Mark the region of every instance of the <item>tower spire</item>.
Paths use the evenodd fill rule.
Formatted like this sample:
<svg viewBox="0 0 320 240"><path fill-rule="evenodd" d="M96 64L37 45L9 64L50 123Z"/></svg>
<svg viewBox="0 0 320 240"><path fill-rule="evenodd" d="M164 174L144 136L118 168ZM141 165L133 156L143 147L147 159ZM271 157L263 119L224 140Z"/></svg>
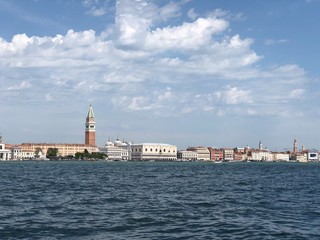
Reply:
<svg viewBox="0 0 320 240"><path fill-rule="evenodd" d="M92 105L90 104L88 112L86 119L85 126L85 144L92 146L95 146L95 118L93 110Z"/></svg>
<svg viewBox="0 0 320 240"><path fill-rule="evenodd" d="M295 153L299 152L298 151L298 145L296 137L294 138L293 151Z"/></svg>

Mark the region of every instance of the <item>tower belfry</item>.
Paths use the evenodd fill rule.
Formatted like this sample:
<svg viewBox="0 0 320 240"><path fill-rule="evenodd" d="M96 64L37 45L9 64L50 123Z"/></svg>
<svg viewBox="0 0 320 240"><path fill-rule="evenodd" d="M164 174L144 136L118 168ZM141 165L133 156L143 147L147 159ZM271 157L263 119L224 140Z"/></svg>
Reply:
<svg viewBox="0 0 320 240"><path fill-rule="evenodd" d="M294 138L293 151L295 153L299 152L298 151L298 145L297 140L298 139Z"/></svg>
<svg viewBox="0 0 320 240"><path fill-rule="evenodd" d="M90 104L88 112L86 119L85 128L85 144L92 146L95 146L95 118L92 106Z"/></svg>

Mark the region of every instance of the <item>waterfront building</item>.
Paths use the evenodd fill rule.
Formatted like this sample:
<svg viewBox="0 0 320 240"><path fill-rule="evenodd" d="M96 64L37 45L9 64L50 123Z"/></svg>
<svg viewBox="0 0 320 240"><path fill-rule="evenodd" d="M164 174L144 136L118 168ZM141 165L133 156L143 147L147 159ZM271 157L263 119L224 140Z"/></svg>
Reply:
<svg viewBox="0 0 320 240"><path fill-rule="evenodd" d="M0 135L0 160L10 160L11 156L11 154L10 150L6 149L6 147L2 137L2 135Z"/></svg>
<svg viewBox="0 0 320 240"><path fill-rule="evenodd" d="M177 147L173 145L166 144L160 143L142 143L140 144L132 144L131 147L131 160L137 161L146 160L177 160Z"/></svg>
<svg viewBox="0 0 320 240"><path fill-rule="evenodd" d="M182 151L178 151L177 156L178 160L185 161L194 161L198 160L198 153L194 151L180 150Z"/></svg>
<svg viewBox="0 0 320 240"><path fill-rule="evenodd" d="M40 150L45 156L49 148L57 148L58 150L58 156L63 157L70 156L74 156L78 152L82 153L86 150L90 153L99 151L97 150L99 149L95 146L88 145L84 144L74 144L54 143L23 143L19 146L23 152L27 152L27 151L35 153Z"/></svg>
<svg viewBox="0 0 320 240"><path fill-rule="evenodd" d="M225 148L221 149L223 150L223 159L226 161L233 161L234 159L234 150L231 148Z"/></svg>
<svg viewBox="0 0 320 240"><path fill-rule="evenodd" d="M197 152L198 156L198 160L201 161L210 161L210 152L208 148L207 147L199 146L197 147L189 147L188 146L187 151L192 151Z"/></svg>
<svg viewBox="0 0 320 240"><path fill-rule="evenodd" d="M223 150L219 148L215 148L209 147L208 149L210 153L210 160L213 161L222 161L223 159Z"/></svg>
<svg viewBox="0 0 320 240"><path fill-rule="evenodd" d="M11 160L29 160L35 158L35 152L34 152L30 150L25 150L23 151L21 147L17 145L13 145L15 146L11 146L10 150L11 154Z"/></svg>
<svg viewBox="0 0 320 240"><path fill-rule="evenodd" d="M308 162L308 155L306 151L302 152L299 152L291 156L291 160L299 162Z"/></svg>
<svg viewBox="0 0 320 240"><path fill-rule="evenodd" d="M108 141L105 145L105 147L100 149L100 152L106 154L109 160L130 160L131 158L131 143L127 142L122 142L118 139L114 142Z"/></svg>
<svg viewBox="0 0 320 240"><path fill-rule="evenodd" d="M238 152L234 151L234 153L233 160L236 161L243 161L247 160L248 156L247 158L247 154L240 152Z"/></svg>
<svg viewBox="0 0 320 240"><path fill-rule="evenodd" d="M290 159L290 154L285 152L274 152L270 153L272 154L272 160L275 161L289 161Z"/></svg>
<svg viewBox="0 0 320 240"><path fill-rule="evenodd" d="M319 160L319 153L318 151L314 149L311 149L307 151L307 158L309 162L318 162Z"/></svg>
<svg viewBox="0 0 320 240"><path fill-rule="evenodd" d="M273 157L271 153L267 150L261 150L257 149L259 150L251 150L250 155L248 157L249 160L258 161L273 161Z"/></svg>
<svg viewBox="0 0 320 240"><path fill-rule="evenodd" d="M90 104L88 112L86 119L85 126L85 143L86 145L95 146L95 118L92 106Z"/></svg>

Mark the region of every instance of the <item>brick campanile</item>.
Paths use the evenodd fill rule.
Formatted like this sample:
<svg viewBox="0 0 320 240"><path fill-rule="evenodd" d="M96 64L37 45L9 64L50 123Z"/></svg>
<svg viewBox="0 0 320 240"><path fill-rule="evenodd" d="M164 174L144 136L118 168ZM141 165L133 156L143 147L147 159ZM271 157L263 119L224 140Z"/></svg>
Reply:
<svg viewBox="0 0 320 240"><path fill-rule="evenodd" d="M95 118L92 106L90 105L88 113L86 118L85 129L85 144L92 146L95 146Z"/></svg>

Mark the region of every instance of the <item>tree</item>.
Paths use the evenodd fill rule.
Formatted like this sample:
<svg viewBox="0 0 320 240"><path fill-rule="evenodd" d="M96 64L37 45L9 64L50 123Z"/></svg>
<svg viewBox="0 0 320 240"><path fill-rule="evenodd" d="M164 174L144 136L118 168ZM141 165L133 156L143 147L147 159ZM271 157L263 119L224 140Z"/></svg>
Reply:
<svg viewBox="0 0 320 240"><path fill-rule="evenodd" d="M56 148L48 148L46 156L49 158L52 157L57 157L58 155L58 149Z"/></svg>
<svg viewBox="0 0 320 240"><path fill-rule="evenodd" d="M75 158L78 159L92 159L90 158L97 159L103 159L107 157L107 155L102 153L92 153L90 154L86 148L83 153L78 152L75 154Z"/></svg>
<svg viewBox="0 0 320 240"><path fill-rule="evenodd" d="M35 150L35 155L39 155L39 153L42 153L42 149L39 147L38 146Z"/></svg>

